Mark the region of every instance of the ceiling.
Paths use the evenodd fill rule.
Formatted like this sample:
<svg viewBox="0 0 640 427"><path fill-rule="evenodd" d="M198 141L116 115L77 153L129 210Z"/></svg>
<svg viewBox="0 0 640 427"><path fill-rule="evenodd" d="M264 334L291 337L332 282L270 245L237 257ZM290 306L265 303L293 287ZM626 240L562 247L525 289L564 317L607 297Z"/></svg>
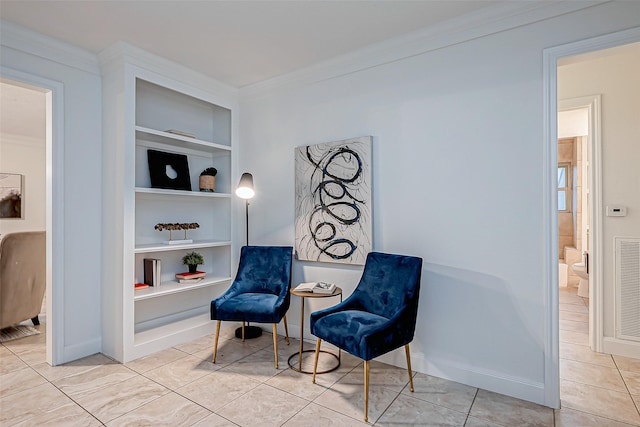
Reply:
<svg viewBox="0 0 640 427"><path fill-rule="evenodd" d="M94 0L78 1L0 0L0 18L96 53L119 41L123 41L186 66L234 87L242 87L318 63L370 45L394 38L468 14L476 13L482 9L496 7L505 1L486 0L454 1L449 0L323 1L218 1Z"/></svg>

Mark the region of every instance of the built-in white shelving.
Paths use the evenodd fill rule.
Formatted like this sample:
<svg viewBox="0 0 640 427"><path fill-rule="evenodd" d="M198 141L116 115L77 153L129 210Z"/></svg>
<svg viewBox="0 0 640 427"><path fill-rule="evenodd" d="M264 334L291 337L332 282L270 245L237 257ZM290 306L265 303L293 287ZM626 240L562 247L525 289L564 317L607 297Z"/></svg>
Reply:
<svg viewBox="0 0 640 427"><path fill-rule="evenodd" d="M214 331L214 325L208 318L210 301L226 290L232 279L231 207L233 138L235 132L232 117L237 100L234 92L229 92L214 82L205 85L197 78L198 86L185 84L185 77L173 78L174 68L166 73L150 71L152 67L127 62L131 55L110 55L103 74L105 147L104 152L105 187L104 193L105 270L103 274L103 352L123 363ZM148 154L149 149L185 156L188 164L190 191L154 187L151 182ZM174 275L187 270L181 258L190 251L201 252L205 261L197 270L208 273L201 282L181 285ZM144 261L147 257L159 260L161 266L160 285L136 290L133 285L144 281ZM168 244L170 232L156 230L155 225L161 223L198 223L198 228L171 232L174 240L193 240L189 243ZM209 166L217 169L215 192L199 191L199 174ZM210 87L218 88L221 93L212 93Z"/></svg>

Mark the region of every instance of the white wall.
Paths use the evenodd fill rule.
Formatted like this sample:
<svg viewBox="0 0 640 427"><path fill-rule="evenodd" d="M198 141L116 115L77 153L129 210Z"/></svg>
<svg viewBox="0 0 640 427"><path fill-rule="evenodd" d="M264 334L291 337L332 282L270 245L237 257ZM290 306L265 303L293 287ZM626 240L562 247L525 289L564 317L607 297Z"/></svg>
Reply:
<svg viewBox="0 0 640 427"><path fill-rule="evenodd" d="M294 240L294 147L373 134L374 250L423 256L424 266L417 328L411 356L416 370L542 403L546 389L557 385L544 383L544 348L546 339L545 294L543 231L543 108L542 53L545 48L637 25L640 3L609 3L432 51L343 75L313 75L312 70L291 77L291 85L277 83L246 88L241 91L240 169L253 172L257 194L251 205L252 240L257 244L292 244ZM295 263L293 282L321 279L336 281L349 294L356 284L362 269L329 264ZM299 323L297 300L293 298L289 325ZM402 354L386 358L404 366Z"/></svg>
<svg viewBox="0 0 640 427"><path fill-rule="evenodd" d="M602 213L605 206L615 204L626 206L628 210L628 216L620 218L603 216L603 253L604 337L613 337L615 332L614 237L640 237L640 143L640 102L640 44L634 44L635 48L623 47L610 50L608 55L563 66L558 68L558 94L560 99L565 99L597 94L602 94Z"/></svg>
<svg viewBox="0 0 640 427"><path fill-rule="evenodd" d="M0 134L0 172L23 174L23 209L24 219L0 219L0 236L11 232L45 230L46 176L46 158L45 141L34 141L28 138L22 138L18 135L10 135ZM44 127L45 117L41 117L39 124ZM45 102L43 93L41 102Z"/></svg>
<svg viewBox="0 0 640 427"><path fill-rule="evenodd" d="M63 113L62 143L54 147L54 156L62 156L63 170L54 171L53 180L63 179L58 188L62 191L52 197L60 202L56 205L64 218L54 218L54 223L61 221L63 230L59 230L59 242L54 241L54 249L62 242L62 254L54 253L54 278L62 272L62 280L54 283L54 312L47 316L62 323L57 325L62 332L53 338L59 343L59 354L53 356L60 363L101 351L100 289L101 259L101 88L96 59L59 42L48 39L9 23L2 22L0 61L3 73L18 74L22 73L62 84ZM55 123L54 133L60 131Z"/></svg>

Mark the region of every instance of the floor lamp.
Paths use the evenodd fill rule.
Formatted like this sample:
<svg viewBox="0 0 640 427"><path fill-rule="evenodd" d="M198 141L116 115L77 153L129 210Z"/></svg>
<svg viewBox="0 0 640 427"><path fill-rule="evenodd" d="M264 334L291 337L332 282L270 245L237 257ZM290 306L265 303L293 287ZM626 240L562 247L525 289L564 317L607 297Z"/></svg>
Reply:
<svg viewBox="0 0 640 427"><path fill-rule="evenodd" d="M235 192L237 196L245 200L246 235L246 245L249 246L249 220L248 213L249 199L253 198L255 194L253 186L253 177L251 173L243 173ZM258 327L247 324L244 333L244 338L256 338L262 335L262 329ZM240 339L243 336L242 331L242 327L235 329L235 336Z"/></svg>

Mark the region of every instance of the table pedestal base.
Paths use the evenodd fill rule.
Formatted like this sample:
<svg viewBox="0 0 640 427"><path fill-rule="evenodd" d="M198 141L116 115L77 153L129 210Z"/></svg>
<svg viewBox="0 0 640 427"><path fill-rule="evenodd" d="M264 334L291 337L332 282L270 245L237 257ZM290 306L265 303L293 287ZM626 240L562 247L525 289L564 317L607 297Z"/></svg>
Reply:
<svg viewBox="0 0 640 427"><path fill-rule="evenodd" d="M303 373L307 374L311 374L314 372L312 370L308 371L303 369L301 361L302 354L307 353L313 353L315 356L315 350L305 350L301 352L303 353L298 352L291 355L288 360L289 367L294 371ZM340 366L340 360L339 356L333 353L328 351L320 350L319 360L324 353L333 357L337 363L333 366L329 368L321 371L319 369L315 374L322 374L334 371ZM296 357L297 355L299 359L292 363L292 359ZM311 361L313 364L313 356Z"/></svg>

